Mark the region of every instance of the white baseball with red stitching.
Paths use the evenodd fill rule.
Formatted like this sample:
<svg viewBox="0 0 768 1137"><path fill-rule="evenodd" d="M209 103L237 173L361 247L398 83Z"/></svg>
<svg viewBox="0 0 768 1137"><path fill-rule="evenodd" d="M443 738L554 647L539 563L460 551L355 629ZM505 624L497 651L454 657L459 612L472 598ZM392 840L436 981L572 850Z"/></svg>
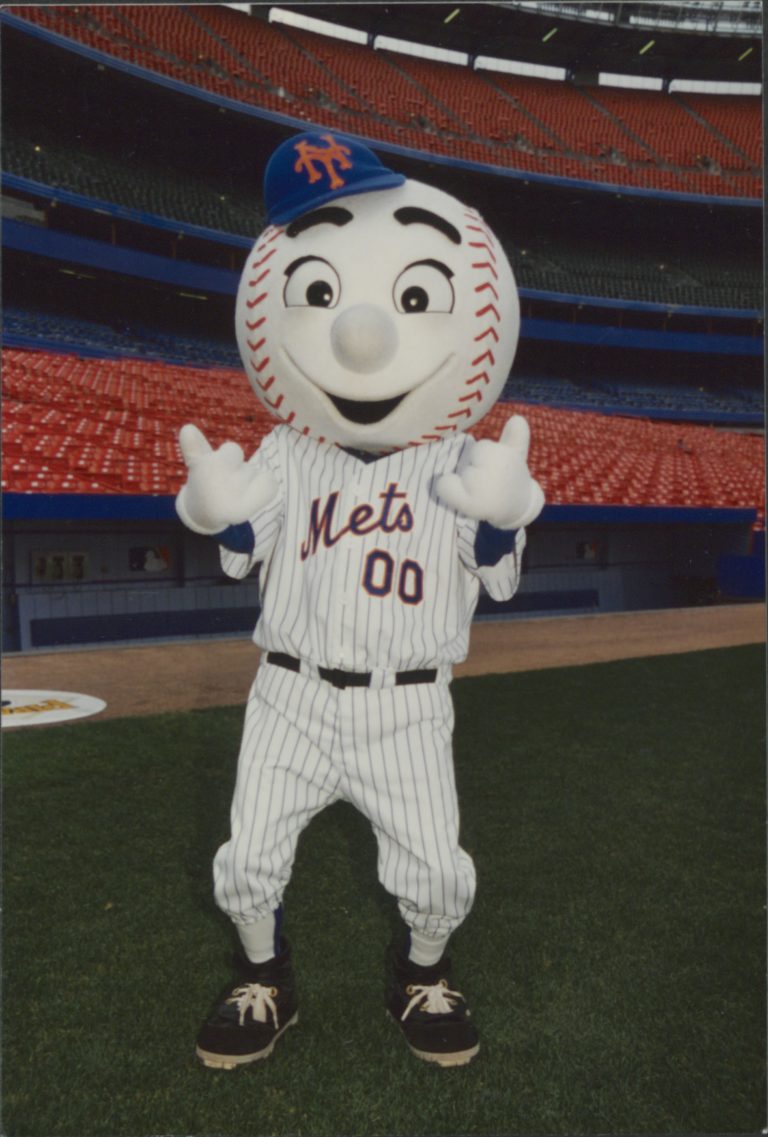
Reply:
<svg viewBox="0 0 768 1137"><path fill-rule="evenodd" d="M343 197L333 204L345 212L304 229L302 223L269 227L255 243L243 272L237 297L236 330L241 355L254 392L274 416L303 434L331 442L380 452L433 441L467 429L491 408L508 377L517 346L520 324L519 300L511 267L496 238L478 214L442 191L412 180L399 187Z"/></svg>

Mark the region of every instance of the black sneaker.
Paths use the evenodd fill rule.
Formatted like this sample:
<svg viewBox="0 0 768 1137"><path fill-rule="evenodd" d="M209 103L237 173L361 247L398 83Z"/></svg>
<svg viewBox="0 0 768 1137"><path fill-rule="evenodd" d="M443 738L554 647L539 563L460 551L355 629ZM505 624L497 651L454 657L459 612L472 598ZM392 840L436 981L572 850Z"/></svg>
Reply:
<svg viewBox="0 0 768 1137"><path fill-rule="evenodd" d="M289 946L283 939L281 954L265 963L255 965L241 955L236 956L237 980L225 990L201 1028L197 1038L196 1053L206 1067L230 1069L268 1057L278 1039L287 1028L298 1021L297 999Z"/></svg>
<svg viewBox="0 0 768 1137"><path fill-rule="evenodd" d="M388 962L388 976L386 998L387 1009L398 1023L410 1048L420 1058L446 1067L466 1065L479 1051L478 1033L470 1020L471 1014L461 993L452 988L450 959L444 959L435 965L426 967L412 963L396 950L391 950Z"/></svg>

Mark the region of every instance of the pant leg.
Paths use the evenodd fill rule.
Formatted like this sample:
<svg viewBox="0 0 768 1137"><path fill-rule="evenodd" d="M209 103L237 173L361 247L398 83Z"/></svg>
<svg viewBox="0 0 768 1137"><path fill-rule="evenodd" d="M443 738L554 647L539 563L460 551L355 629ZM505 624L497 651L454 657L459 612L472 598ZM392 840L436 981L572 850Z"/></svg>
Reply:
<svg viewBox="0 0 768 1137"><path fill-rule="evenodd" d="M216 902L235 924L245 925L267 917L279 906L292 869L299 836L312 817L337 797L339 778L330 761L333 732L333 709L329 699L329 687L262 661L249 696L238 763L238 770L231 811L231 837L217 852L214 862L214 893Z"/></svg>
<svg viewBox="0 0 768 1137"><path fill-rule="evenodd" d="M370 819L378 842L378 871L382 885L397 898L402 918L412 928L431 936L447 936L463 922L471 907L475 892L475 870L470 856L459 846L459 817L452 752L453 707L447 683L439 683L349 692L342 720L344 779L344 794Z"/></svg>

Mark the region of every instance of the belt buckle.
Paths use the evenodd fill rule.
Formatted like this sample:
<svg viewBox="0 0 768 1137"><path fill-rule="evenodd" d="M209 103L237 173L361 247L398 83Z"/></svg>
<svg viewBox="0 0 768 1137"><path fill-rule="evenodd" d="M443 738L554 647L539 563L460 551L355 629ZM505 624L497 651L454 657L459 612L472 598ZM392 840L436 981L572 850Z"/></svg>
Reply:
<svg viewBox="0 0 768 1137"><path fill-rule="evenodd" d="M325 681L331 684L334 688L341 689L345 689L349 684L349 677L342 669L334 668L318 667L319 676Z"/></svg>
<svg viewBox="0 0 768 1137"><path fill-rule="evenodd" d="M334 668L319 668L318 670L321 677L336 688L344 690L349 687L370 687L371 677L370 673L349 672L342 669Z"/></svg>

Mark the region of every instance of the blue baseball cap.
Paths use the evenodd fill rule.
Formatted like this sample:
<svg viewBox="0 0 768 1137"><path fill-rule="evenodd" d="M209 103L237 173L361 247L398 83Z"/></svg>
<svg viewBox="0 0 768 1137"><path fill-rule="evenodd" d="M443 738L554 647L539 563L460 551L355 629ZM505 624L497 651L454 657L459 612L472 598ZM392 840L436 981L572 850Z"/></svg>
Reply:
<svg viewBox="0 0 768 1137"><path fill-rule="evenodd" d="M313 209L347 195L386 189L404 184L405 177L385 167L368 147L350 138L328 131L303 133L292 137L281 144L269 159L264 176L264 198L267 209L267 219L270 224L284 224Z"/></svg>

